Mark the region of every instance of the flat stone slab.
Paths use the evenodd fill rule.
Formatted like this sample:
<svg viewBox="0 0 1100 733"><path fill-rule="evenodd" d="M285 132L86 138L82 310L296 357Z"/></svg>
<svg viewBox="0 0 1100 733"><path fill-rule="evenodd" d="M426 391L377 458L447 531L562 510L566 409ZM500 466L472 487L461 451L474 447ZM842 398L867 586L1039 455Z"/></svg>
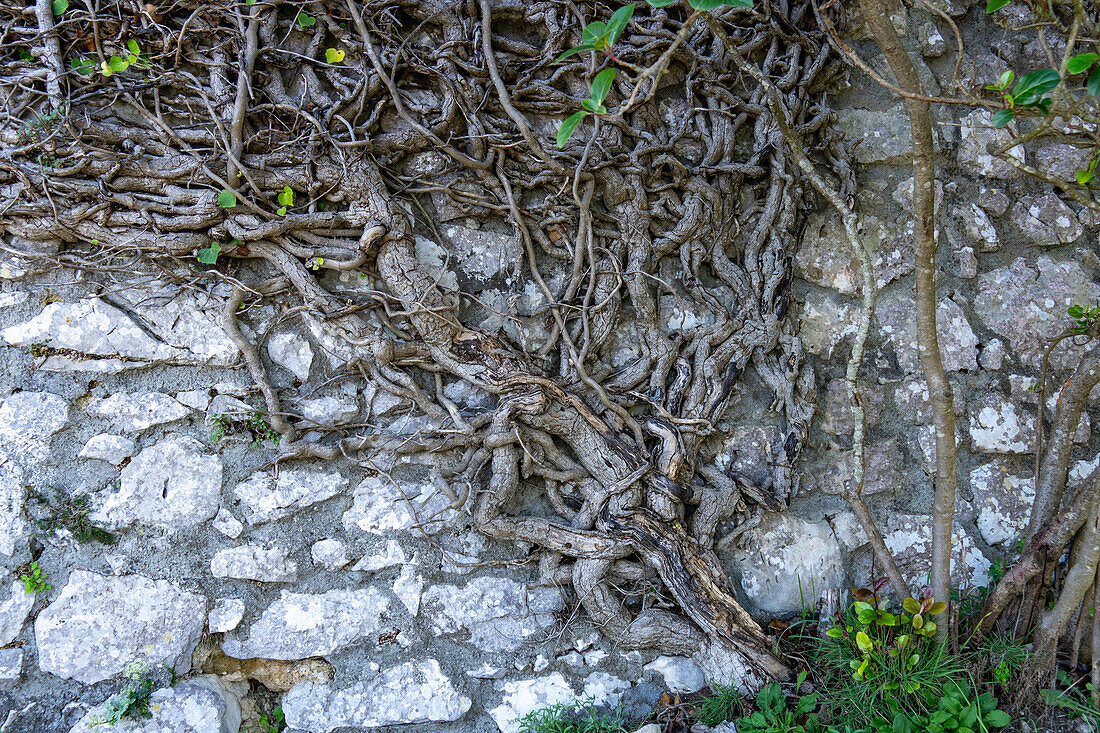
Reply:
<svg viewBox="0 0 1100 733"><path fill-rule="evenodd" d="M93 684L122 673L129 662L140 661L152 666L166 665L181 674L190 670L190 657L202 633L206 617L206 597L182 589L170 582L133 575L112 577L75 569L57 599L37 616L34 626L39 665L43 671L86 684Z"/></svg>

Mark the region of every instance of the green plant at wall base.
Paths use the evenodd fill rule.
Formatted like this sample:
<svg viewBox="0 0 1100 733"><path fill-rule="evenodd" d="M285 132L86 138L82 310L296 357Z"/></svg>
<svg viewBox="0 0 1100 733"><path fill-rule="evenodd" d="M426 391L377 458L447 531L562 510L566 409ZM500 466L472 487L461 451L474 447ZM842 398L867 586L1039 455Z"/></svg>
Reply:
<svg viewBox="0 0 1100 733"><path fill-rule="evenodd" d="M1100 709L1093 704L1091 699L1075 686L1067 673L1063 670L1059 670L1057 676L1058 682L1066 687L1066 690L1042 689L1040 693L1044 701L1049 706L1063 710L1073 717L1093 723L1092 730L1096 731L1096 725L1100 720ZM1094 689L1094 683L1090 682L1085 685L1086 691L1091 694Z"/></svg>
<svg viewBox="0 0 1100 733"><path fill-rule="evenodd" d="M804 695L799 697L793 709L788 708L787 699L779 684L773 681L763 687L757 695L755 699L757 710L750 715L738 719L735 724L736 730L742 733L813 733L824 730L817 715L818 699L816 695ZM797 678L795 688L800 688L807 677L807 672L800 672Z"/></svg>
<svg viewBox="0 0 1100 733"><path fill-rule="evenodd" d="M734 687L726 687L716 683L711 683L712 694L702 698L696 702L698 709L692 719L707 726L714 727L727 720L731 720L737 712L741 710L741 697Z"/></svg>
<svg viewBox="0 0 1100 733"><path fill-rule="evenodd" d="M620 708L607 712L600 712L593 702L585 704L577 703L556 705L533 711L522 718L519 722L519 733L628 733L627 721Z"/></svg>
<svg viewBox="0 0 1100 733"><path fill-rule="evenodd" d="M118 693L107 700L104 706L106 711L90 724L96 726L107 724L113 725L124 720L133 720L148 719L152 717L150 706L151 696L154 689L154 682L152 678L145 676L146 666L140 662L133 662L126 666L125 674L129 681Z"/></svg>
<svg viewBox="0 0 1100 733"><path fill-rule="evenodd" d="M260 733L279 733L286 729L286 725L284 715L281 706L276 706L272 711L270 715L266 713L260 716L256 725L243 729L249 731L257 731Z"/></svg>
<svg viewBox="0 0 1100 733"><path fill-rule="evenodd" d="M20 578L24 585L25 592L29 594L43 592L53 587L46 582L47 577L40 567L37 561L32 561L30 568L30 573L21 575Z"/></svg>

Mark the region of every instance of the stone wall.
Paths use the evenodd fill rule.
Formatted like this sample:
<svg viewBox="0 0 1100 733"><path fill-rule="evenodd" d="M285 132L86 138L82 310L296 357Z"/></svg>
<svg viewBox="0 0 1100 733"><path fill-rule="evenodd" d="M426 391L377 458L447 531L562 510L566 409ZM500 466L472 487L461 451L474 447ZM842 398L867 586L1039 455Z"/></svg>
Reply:
<svg viewBox="0 0 1100 733"><path fill-rule="evenodd" d="M179 290L151 276L88 275L0 256L0 518L0 731L85 731L131 661L167 666L189 678L155 693L154 719L129 731L233 731L280 702L293 729L315 732L409 724L414 731L517 731L516 720L533 708L586 696L642 714L667 687L684 693L703 687L703 673L689 660L621 651L555 589L536 587L530 550L481 538L445 491L424 462L395 456L368 471L349 462L298 461L271 467L275 446L241 430L215 440L216 415L250 415L259 398L217 316L229 286ZM992 562L1012 556L1031 498L1038 372L1044 341L1067 326L1067 306L1100 302L1097 217L987 154L985 144L998 136L986 112L940 107L936 114L941 176L939 312L944 359L955 390L960 446L956 581L965 590L987 585ZM869 431L866 494L912 584L926 582L933 431L915 344L909 131L904 106L869 82L860 81L831 100L860 167L857 207L874 250L880 298L864 372ZM801 471L801 490L785 513L760 515L721 551L741 598L761 619L790 617L828 588L864 584L875 575L865 538L841 497L852 470L851 428L842 375L858 317L858 266L831 211L812 216L797 261L800 334L814 358L819 404ZM420 425L410 406L372 389L333 381L340 354L296 318L288 303L253 305L241 314L251 339L264 344L276 386L299 397L287 406L311 423L413 435ZM441 279L479 286L488 305L507 296L501 273L521 253L515 239L450 218L437 242L422 236L417 252ZM780 436L750 385L740 394L742 421L724 424L726 466L764 466ZM92 517L118 535L116 545L78 541L71 533L38 526L58 511L51 487L88 498ZM928 79L947 86L953 64L937 27L926 17L918 23ZM1029 163L1065 178L1080 166L1076 150L1049 144L1025 151ZM1098 459L1086 415L1071 480L1081 480ZM16 579L34 557L54 587L31 597ZM490 410L488 395L454 384L446 395L467 412ZM994 58L976 44L981 62L968 82L990 82L1014 61ZM1052 357L1055 385L1082 352L1066 343ZM961 18L972 2L951 1L949 10ZM517 342L540 337L535 331L510 334ZM520 310L538 307L530 288Z"/></svg>

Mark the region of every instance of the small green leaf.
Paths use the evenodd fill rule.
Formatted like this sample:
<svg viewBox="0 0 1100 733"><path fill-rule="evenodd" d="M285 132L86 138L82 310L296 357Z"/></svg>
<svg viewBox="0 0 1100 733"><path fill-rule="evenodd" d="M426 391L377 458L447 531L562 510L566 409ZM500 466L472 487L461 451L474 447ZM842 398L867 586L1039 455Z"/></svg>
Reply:
<svg viewBox="0 0 1100 733"><path fill-rule="evenodd" d="M583 108L589 112L596 113L600 108L602 106L597 104L590 99L584 99L581 103Z"/></svg>
<svg viewBox="0 0 1100 733"><path fill-rule="evenodd" d="M1011 718L1005 711L999 710L993 710L984 715L984 721L988 726L1000 728L1007 726L1012 722Z"/></svg>
<svg viewBox="0 0 1100 733"><path fill-rule="evenodd" d="M571 56L584 51L597 49L594 44L584 44L572 48L559 55L555 60L555 64Z"/></svg>
<svg viewBox="0 0 1100 733"><path fill-rule="evenodd" d="M597 74L592 83L590 94L590 99L597 105L601 105L609 92L617 71L612 68L606 69Z"/></svg>
<svg viewBox="0 0 1100 733"><path fill-rule="evenodd" d="M103 76L108 77L114 74L110 65L107 61L103 61L100 65L100 71Z"/></svg>
<svg viewBox="0 0 1100 733"><path fill-rule="evenodd" d="M1067 62L1067 73L1074 74L1082 73L1093 65L1100 57L1100 55L1093 53L1083 53L1069 58Z"/></svg>
<svg viewBox="0 0 1100 733"><path fill-rule="evenodd" d="M139 44L133 39L128 39L126 43L127 48L131 53L135 55L140 55L141 51Z"/></svg>
<svg viewBox="0 0 1100 733"><path fill-rule="evenodd" d="M648 4L652 7L657 8L662 8L667 6L677 1L678 0L646 0Z"/></svg>
<svg viewBox="0 0 1100 733"><path fill-rule="evenodd" d="M1100 67L1094 69L1088 78L1086 84L1086 88L1089 94L1093 96L1100 96Z"/></svg>
<svg viewBox="0 0 1100 733"><path fill-rule="evenodd" d="M826 630L826 635L832 638L842 638L844 634L842 630L838 628L834 627Z"/></svg>
<svg viewBox="0 0 1100 733"><path fill-rule="evenodd" d="M287 207L286 206L282 206L277 209L277 214L280 216L285 216L287 211Z"/></svg>
<svg viewBox="0 0 1100 733"><path fill-rule="evenodd" d="M94 61L90 59L72 59L70 62L70 67L75 71L83 75L92 74L96 65Z"/></svg>
<svg viewBox="0 0 1100 733"><path fill-rule="evenodd" d="M52 11L55 16L60 16L69 8L69 0L53 0L51 5Z"/></svg>
<svg viewBox="0 0 1100 733"><path fill-rule="evenodd" d="M237 205L237 198L234 192L224 188L218 195L218 205L222 208L231 208Z"/></svg>
<svg viewBox="0 0 1100 733"><path fill-rule="evenodd" d="M582 33L582 44L590 44L597 48L601 48L606 45L607 25L600 21L594 21L586 25ZM599 42L604 39L603 45Z"/></svg>
<svg viewBox="0 0 1100 733"><path fill-rule="evenodd" d="M118 56L111 56L108 62L108 64L113 72L120 72L124 71L129 67L130 63L128 60Z"/></svg>
<svg viewBox="0 0 1100 733"><path fill-rule="evenodd" d="M992 120L993 127L1005 127L1013 119L1015 112L1011 109L1002 109L995 113Z"/></svg>
<svg viewBox="0 0 1100 733"><path fill-rule="evenodd" d="M856 644L859 651L865 654L869 654L873 649L873 643L868 635L862 631L856 633Z"/></svg>
<svg viewBox="0 0 1100 733"><path fill-rule="evenodd" d="M588 113L584 111L579 111L564 120L559 128L557 135L557 145L561 149L569 139L579 124Z"/></svg>
<svg viewBox="0 0 1100 733"><path fill-rule="evenodd" d="M328 48L325 52L326 61L330 64L336 64L342 62L345 57L345 50L334 48Z"/></svg>
<svg viewBox="0 0 1100 733"><path fill-rule="evenodd" d="M212 265L216 264L217 258L221 251L221 248L219 242L213 242L208 248L202 248L197 251L196 258L200 263Z"/></svg>
<svg viewBox="0 0 1100 733"><path fill-rule="evenodd" d="M1085 186L1092 182L1095 174L1091 171L1085 170L1078 170L1075 175L1078 185Z"/></svg>
<svg viewBox="0 0 1100 733"><path fill-rule="evenodd" d="M1055 88L1061 81L1059 74L1051 68L1043 68L1029 72L1017 82L1013 90L1013 95L1018 99L1025 94L1030 93L1040 97ZM1025 102L1017 102L1023 104Z"/></svg>
<svg viewBox="0 0 1100 733"><path fill-rule="evenodd" d="M310 27L316 24L316 18L300 11L296 19L296 20L301 27Z"/></svg>
<svg viewBox="0 0 1100 733"><path fill-rule="evenodd" d="M284 186L283 191L277 195L278 203L284 207L292 206L294 202L294 192L292 188L288 186Z"/></svg>
<svg viewBox="0 0 1100 733"><path fill-rule="evenodd" d="M1011 69L1003 73L1000 77L997 85L1002 89L1006 89L1012 82L1014 78L1014 73Z"/></svg>
<svg viewBox="0 0 1100 733"><path fill-rule="evenodd" d="M614 44L619 38L629 22L632 16L634 9L633 2L619 9L612 15L607 24L607 32L609 43Z"/></svg>
<svg viewBox="0 0 1100 733"><path fill-rule="evenodd" d="M988 0L986 8L986 13L992 13L1002 8L1008 4L1011 0Z"/></svg>

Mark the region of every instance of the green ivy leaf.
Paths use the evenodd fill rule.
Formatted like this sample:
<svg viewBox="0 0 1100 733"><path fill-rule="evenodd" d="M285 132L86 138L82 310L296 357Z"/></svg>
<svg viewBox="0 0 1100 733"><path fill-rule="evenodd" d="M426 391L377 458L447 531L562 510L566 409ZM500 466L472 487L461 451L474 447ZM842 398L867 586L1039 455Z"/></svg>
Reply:
<svg viewBox="0 0 1100 733"><path fill-rule="evenodd" d="M629 22L632 16L634 9L633 2L618 10L612 15L607 24L608 43L614 44L619 38Z"/></svg>
<svg viewBox="0 0 1100 733"><path fill-rule="evenodd" d="M325 52L326 61L330 64L336 64L342 62L345 57L345 53L342 49L332 48L328 48Z"/></svg>
<svg viewBox="0 0 1100 733"><path fill-rule="evenodd" d="M559 55L555 60L555 64L575 54L588 50L595 50L596 46L593 44L584 44L572 48Z"/></svg>
<svg viewBox="0 0 1100 733"><path fill-rule="evenodd" d="M131 53L135 55L140 55L141 51L139 44L133 39L128 39L126 43L127 48Z"/></svg>
<svg viewBox="0 0 1100 733"><path fill-rule="evenodd" d="M1077 74L1083 72L1093 65L1100 57L1100 55L1093 53L1084 53L1071 57L1067 62L1067 72L1070 74Z"/></svg>
<svg viewBox="0 0 1100 733"><path fill-rule="evenodd" d="M616 69L605 69L595 76L591 86L590 99L597 105L601 106L609 91L616 74Z"/></svg>
<svg viewBox="0 0 1100 733"><path fill-rule="evenodd" d="M986 13L993 13L1007 5L1011 0L988 0L986 8Z"/></svg>
<svg viewBox="0 0 1100 733"><path fill-rule="evenodd" d="M52 11L55 16L60 16L69 8L69 0L53 0L51 5Z"/></svg>
<svg viewBox="0 0 1100 733"><path fill-rule="evenodd" d="M83 75L89 75L93 72L96 65L94 61L90 59L72 59L70 62L70 67L75 71Z"/></svg>
<svg viewBox="0 0 1100 733"><path fill-rule="evenodd" d="M286 206L282 206L277 209L277 214L280 216L285 216L287 211L287 207Z"/></svg>
<svg viewBox="0 0 1100 733"><path fill-rule="evenodd" d="M296 20L301 27L310 27L316 24L316 18L300 11L296 19Z"/></svg>
<svg viewBox="0 0 1100 733"><path fill-rule="evenodd" d="M1093 96L1100 96L1100 67L1097 67L1089 76L1086 83L1086 88L1089 94Z"/></svg>
<svg viewBox="0 0 1100 733"><path fill-rule="evenodd" d="M286 207L292 206L294 202L294 192L292 188L288 186L284 186L283 191L277 195L278 202L281 206Z"/></svg>
<svg viewBox="0 0 1100 733"><path fill-rule="evenodd" d="M1004 127L1013 119L1015 112L1011 109L1002 109L993 115L992 125L995 127Z"/></svg>
<svg viewBox="0 0 1100 733"><path fill-rule="evenodd" d="M113 72L120 72L124 71L129 67L130 63L128 60L118 56L111 56L107 63Z"/></svg>
<svg viewBox="0 0 1100 733"><path fill-rule="evenodd" d="M212 265L216 264L217 258L221 251L221 248L219 242L213 242L208 248L202 248L197 251L196 258L200 263Z"/></svg>
<svg viewBox="0 0 1100 733"><path fill-rule="evenodd" d="M237 198L234 192L224 188L218 195L218 205L222 208L231 208L237 205Z"/></svg>
<svg viewBox="0 0 1100 733"><path fill-rule="evenodd" d="M697 10L704 11L712 11L722 6L729 6L737 8L753 8L753 0L689 0L689 5Z"/></svg>
<svg viewBox="0 0 1100 733"><path fill-rule="evenodd" d="M562 148L569 139L579 124L589 112L579 111L564 120L559 128L556 139L558 147Z"/></svg>

